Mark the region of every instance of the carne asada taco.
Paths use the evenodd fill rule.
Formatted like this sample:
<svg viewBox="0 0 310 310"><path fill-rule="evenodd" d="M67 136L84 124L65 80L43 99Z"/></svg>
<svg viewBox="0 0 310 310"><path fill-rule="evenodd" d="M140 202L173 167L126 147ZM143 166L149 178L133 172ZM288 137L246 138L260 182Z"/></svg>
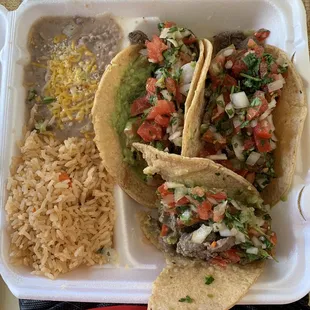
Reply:
<svg viewBox="0 0 310 310"><path fill-rule="evenodd" d="M215 37L215 49L222 48L216 55L211 62L207 77L206 84L200 91L206 96L199 102L194 102L187 115L187 120L190 124L184 144L183 155L191 157L202 157L210 159L232 170L246 179L260 191L265 202L273 205L286 195L290 187L295 168L296 154L307 112L303 84L301 79L292 63L284 52L276 47L264 44L265 39L269 36L269 30L261 29L252 36L247 37L240 32L235 34L226 32ZM197 120L197 109L202 118Z"/></svg>
<svg viewBox="0 0 310 310"><path fill-rule="evenodd" d="M205 40L199 40L189 29L180 27L171 22L159 24L160 36L154 35L151 41L147 40L145 35L140 31L130 34L130 41L136 43L145 41L145 44L135 44L122 51L113 59L111 64L106 70L101 80L96 96L92 113L95 132L95 141L108 171L131 197L145 206L154 206L156 185L163 181L157 176L146 178L142 171L145 166L144 160L132 147L132 142L141 142L172 153L181 154L185 112L190 106L194 99L196 87L202 68L205 63Z"/></svg>
<svg viewBox="0 0 310 310"><path fill-rule="evenodd" d="M165 269L154 283L152 296L149 302L149 309L228 309L242 297L262 272L264 260L273 258L274 250L277 240L276 235L271 229L271 218L269 214L270 207L264 204L255 188L243 179L225 168L206 159L188 158L162 152L148 146L140 144L133 144L137 149L141 151L148 165L144 173L158 173L167 181L157 188L158 200L158 219L154 219L146 214L139 214L142 231L151 242L159 249L165 253L169 264L174 265ZM212 169L214 165L220 166L218 170ZM169 299L166 295L169 286Z"/></svg>

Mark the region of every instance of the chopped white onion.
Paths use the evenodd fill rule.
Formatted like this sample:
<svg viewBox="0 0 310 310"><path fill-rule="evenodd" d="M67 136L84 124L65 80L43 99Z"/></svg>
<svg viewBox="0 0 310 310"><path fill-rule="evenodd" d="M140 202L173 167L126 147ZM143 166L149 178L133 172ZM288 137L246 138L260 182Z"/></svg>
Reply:
<svg viewBox="0 0 310 310"><path fill-rule="evenodd" d="M165 99L169 101L173 100L172 99L172 96L171 95L168 91L168 90L165 89L161 91L161 93L164 98Z"/></svg>
<svg viewBox="0 0 310 310"><path fill-rule="evenodd" d="M220 231L221 230L227 229L226 225L223 223L213 223L213 231L216 232Z"/></svg>
<svg viewBox="0 0 310 310"><path fill-rule="evenodd" d="M277 80L268 84L267 85L269 93L273 92L282 88L283 88L283 80Z"/></svg>
<svg viewBox="0 0 310 310"><path fill-rule="evenodd" d="M179 137L172 140L172 142L177 146L181 147L182 145L182 137Z"/></svg>
<svg viewBox="0 0 310 310"><path fill-rule="evenodd" d="M192 242L193 242L197 244L202 244L203 242L206 238L212 231L212 227L202 224L200 228L193 232L192 239L191 238Z"/></svg>
<svg viewBox="0 0 310 310"><path fill-rule="evenodd" d="M229 117L229 118L233 118L235 113L235 110L231 102L229 103L225 106L225 110L227 114Z"/></svg>
<svg viewBox="0 0 310 310"><path fill-rule="evenodd" d="M249 101L245 93L246 92L239 92L230 95L231 99L231 100L235 108L238 109L245 108L249 106Z"/></svg>
<svg viewBox="0 0 310 310"><path fill-rule="evenodd" d="M216 205L217 203L217 202L214 198L210 197L207 197L207 199L211 204Z"/></svg>
<svg viewBox="0 0 310 310"><path fill-rule="evenodd" d="M233 62L230 60L226 62L225 67L227 69L231 69L233 65Z"/></svg>
<svg viewBox="0 0 310 310"><path fill-rule="evenodd" d="M218 142L219 140L219 142L224 140L225 139L220 133L216 132L214 133L214 137Z"/></svg>
<svg viewBox="0 0 310 310"><path fill-rule="evenodd" d="M232 137L232 144L234 152L236 156L240 161L244 161L244 155L242 153L244 149L244 145L242 137L238 135L236 135Z"/></svg>
<svg viewBox="0 0 310 310"><path fill-rule="evenodd" d="M268 108L271 109L275 108L277 103L275 99L272 99L270 103L268 103Z"/></svg>
<svg viewBox="0 0 310 310"><path fill-rule="evenodd" d="M246 251L246 253L251 254L257 255L258 253L258 248L254 247L250 247L252 248L248 248Z"/></svg>
<svg viewBox="0 0 310 310"><path fill-rule="evenodd" d="M257 237L253 236L252 239L251 239L255 247L258 248L262 247L262 243Z"/></svg>
<svg viewBox="0 0 310 310"><path fill-rule="evenodd" d="M259 120L262 120L266 118L272 113L273 109L267 109L259 118Z"/></svg>
<svg viewBox="0 0 310 310"><path fill-rule="evenodd" d="M179 90L181 94L184 94L182 95L187 96L188 92L190 88L191 84L190 83L188 84L183 84L180 88Z"/></svg>
<svg viewBox="0 0 310 310"><path fill-rule="evenodd" d="M181 67L181 74L180 81L181 79L181 84L187 84L191 82L193 77L196 65L196 62L191 62L186 64Z"/></svg>
<svg viewBox="0 0 310 310"><path fill-rule="evenodd" d="M236 129L238 127L241 126L242 122L240 120L238 116L237 116L233 118L233 124Z"/></svg>
<svg viewBox="0 0 310 310"><path fill-rule="evenodd" d="M255 119L250 122L250 126L253 128L256 127L258 122L257 119Z"/></svg>
<svg viewBox="0 0 310 310"><path fill-rule="evenodd" d="M242 232L238 231L237 230L237 234L235 236L235 243L238 244L246 242L246 238L245 236Z"/></svg>
<svg viewBox="0 0 310 310"><path fill-rule="evenodd" d="M174 47L178 47L179 45L177 41L178 40L172 39L167 39L167 41L171 43Z"/></svg>
<svg viewBox="0 0 310 310"><path fill-rule="evenodd" d="M166 182L166 186L169 188L174 188L185 187L184 184L173 182Z"/></svg>
<svg viewBox="0 0 310 310"><path fill-rule="evenodd" d="M233 236L233 233L226 227L227 228L219 231L220 236L224 237L228 237Z"/></svg>
<svg viewBox="0 0 310 310"><path fill-rule="evenodd" d="M210 155L205 158L207 158L211 160L227 160L227 158L226 154L220 154L216 155Z"/></svg>
<svg viewBox="0 0 310 310"><path fill-rule="evenodd" d="M282 57L280 55L280 57L276 59L276 62L278 65L286 67L287 65L286 60Z"/></svg>
<svg viewBox="0 0 310 310"><path fill-rule="evenodd" d="M227 206L227 200L224 201L216 206L214 208L214 212L216 212L219 216L224 214L226 210Z"/></svg>
<svg viewBox="0 0 310 310"><path fill-rule="evenodd" d="M259 159L261 155L260 153L255 152L251 152L251 153L247 159L246 162L247 165L254 166Z"/></svg>
<svg viewBox="0 0 310 310"><path fill-rule="evenodd" d="M227 57L231 55L233 55L231 54L235 51L234 50L233 48L228 48L224 50L223 55L223 56Z"/></svg>
<svg viewBox="0 0 310 310"><path fill-rule="evenodd" d="M231 200L231 204L238 210L241 210L241 208L238 203L234 200Z"/></svg>
<svg viewBox="0 0 310 310"><path fill-rule="evenodd" d="M169 30L171 29L169 28L163 28L160 34L160 38L164 38L163 39L167 38Z"/></svg>
<svg viewBox="0 0 310 310"><path fill-rule="evenodd" d="M181 131L177 131L175 132L171 135L170 136L168 139L171 141L181 136L182 132Z"/></svg>
<svg viewBox="0 0 310 310"><path fill-rule="evenodd" d="M184 187L176 187L174 193L174 198L175 202L179 201L182 198L187 194L187 188L183 186Z"/></svg>

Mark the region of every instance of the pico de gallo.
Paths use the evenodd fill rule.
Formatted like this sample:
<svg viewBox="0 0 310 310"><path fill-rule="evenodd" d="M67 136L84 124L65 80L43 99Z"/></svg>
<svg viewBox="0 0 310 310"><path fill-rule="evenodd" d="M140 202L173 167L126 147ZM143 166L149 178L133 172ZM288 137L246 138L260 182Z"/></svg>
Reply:
<svg viewBox="0 0 310 310"><path fill-rule="evenodd" d="M205 157L213 160L234 171L245 178L261 191L276 177L274 169L274 151L276 147L277 138L276 138L272 112L275 109L287 76L288 65L283 58L276 58L271 54L267 52L264 43L271 32L265 29L260 29L242 43L238 42L238 49L233 44L219 51L211 63L206 84L205 98L207 103L201 127L201 137L203 146L199 154L200 157Z"/></svg>
<svg viewBox="0 0 310 310"><path fill-rule="evenodd" d="M226 192L222 190L208 189L198 186L190 188L180 183L166 182L157 189L160 200L159 210L160 236L160 242L166 252L175 252L183 256L205 260L217 265L224 266L230 263L246 264L255 261L274 258L274 247L277 242L277 236L271 229L271 218L268 213L270 206L261 204L261 198L251 197L240 199L243 203L238 200L227 196Z"/></svg>
<svg viewBox="0 0 310 310"><path fill-rule="evenodd" d="M123 131L126 138L127 155L132 163L135 159L135 152L132 146L132 142L140 142L149 144L159 149L167 152L180 154L181 150L184 119L184 105L191 83L199 54L198 41L196 37L189 29L177 26L174 22L165 22L158 25L160 34L153 36L152 40L145 40L145 48L140 51L140 58L147 59L148 64L153 67L150 77L147 78L143 91L133 100L129 102L130 107L129 118ZM137 36L141 42L142 36L140 30Z"/></svg>

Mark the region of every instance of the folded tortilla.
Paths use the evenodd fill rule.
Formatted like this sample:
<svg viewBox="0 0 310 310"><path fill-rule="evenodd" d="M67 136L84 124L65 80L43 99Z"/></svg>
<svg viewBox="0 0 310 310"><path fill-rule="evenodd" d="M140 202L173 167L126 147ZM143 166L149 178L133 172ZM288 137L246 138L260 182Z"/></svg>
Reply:
<svg viewBox="0 0 310 310"><path fill-rule="evenodd" d="M278 48L270 45L266 45L266 52L271 54L276 58L282 57L288 65L288 76L284 85L281 96L273 113L273 119L275 127L275 132L278 138L277 147L274 153L275 159L275 172L277 176L261 193L265 203L273 206L282 199L285 199L289 191L295 170L297 149L299 145L307 112L305 92L302 80L292 63L285 52ZM196 157L201 149L202 145L200 134L200 128L205 107L204 93L205 85L201 79L197 86L200 92L200 100L194 101L191 107L188 111L186 121L188 125L184 133L182 155L190 157Z"/></svg>
<svg viewBox="0 0 310 310"><path fill-rule="evenodd" d="M225 268L211 265L203 261L186 258L178 254L173 255L166 254L167 265L153 284L152 295L149 300L148 309L153 310L183 309L192 310L201 309L220 310L229 309L244 296L262 272L264 267L264 261L243 266L239 265L229 265ZM196 158L183 158L177 155L169 154L159 151L149 146L137 143L133 146L142 153L148 164L147 173L160 173L165 181L182 183L188 186L200 186L223 189L232 197L238 193L243 192L245 198L249 195L255 195L260 199L258 193L254 187L241 177L208 159ZM160 250L164 251L159 241L160 230L156 220L145 213L139 213L139 219L142 231L152 244ZM212 285L205 285L204 278L211 274L215 279ZM189 303L178 301L189 295L193 302Z"/></svg>
<svg viewBox="0 0 310 310"><path fill-rule="evenodd" d="M117 106L117 93L119 88L122 83L123 78L131 64L140 56L139 51L143 48L143 45L132 45L122 51L115 57L107 68L101 79L95 98L92 114L95 133L95 142L108 172L125 191L130 196L139 203L148 207L154 208L156 199L155 191L156 187L147 185L144 181L133 169L130 165L123 161L123 151L119 134L113 123L124 120L128 115L129 103L126 101L122 102L123 106ZM203 68L206 76L207 71L205 68L206 64L205 59L206 54L212 54L212 44L206 40L199 40L199 46L200 54L196 65L194 74L185 104L185 113L196 99L197 87L198 80L202 78L201 73ZM147 76L143 82L145 87ZM207 46L210 50L204 51ZM211 56L207 58L211 61ZM117 113L117 119L114 118Z"/></svg>

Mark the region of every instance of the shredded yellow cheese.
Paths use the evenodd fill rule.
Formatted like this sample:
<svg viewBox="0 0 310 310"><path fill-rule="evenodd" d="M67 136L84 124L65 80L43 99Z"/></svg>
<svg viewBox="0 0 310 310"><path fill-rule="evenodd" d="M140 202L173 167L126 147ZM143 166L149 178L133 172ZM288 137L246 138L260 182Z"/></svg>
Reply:
<svg viewBox="0 0 310 310"><path fill-rule="evenodd" d="M48 81L44 89L44 96L51 96L57 100L49 104L49 108L55 117L57 124L60 129L64 128L63 124L68 121L76 121L81 122L84 118L89 116L91 111L96 90L97 90L99 79L98 68L96 62L96 57L85 45L77 46L73 40L69 45L65 44L63 36L56 36L54 39L55 47L54 51L51 55L51 59L47 63Z"/></svg>

